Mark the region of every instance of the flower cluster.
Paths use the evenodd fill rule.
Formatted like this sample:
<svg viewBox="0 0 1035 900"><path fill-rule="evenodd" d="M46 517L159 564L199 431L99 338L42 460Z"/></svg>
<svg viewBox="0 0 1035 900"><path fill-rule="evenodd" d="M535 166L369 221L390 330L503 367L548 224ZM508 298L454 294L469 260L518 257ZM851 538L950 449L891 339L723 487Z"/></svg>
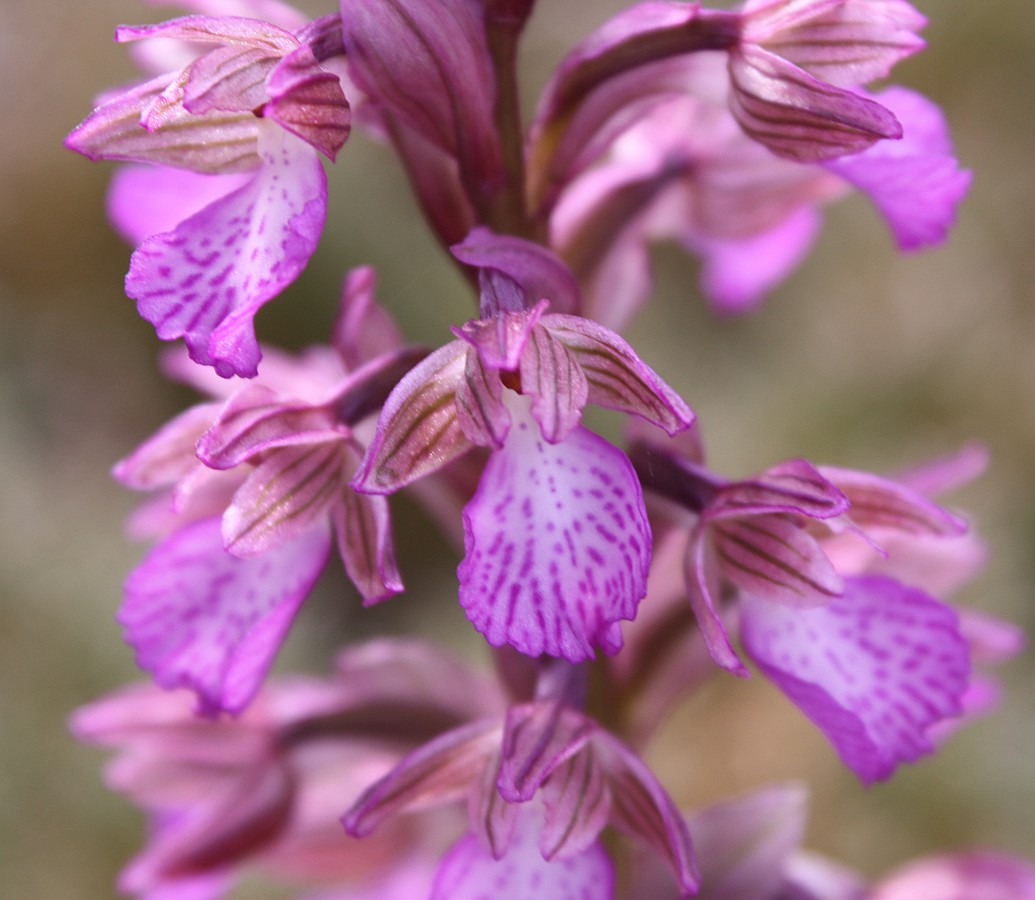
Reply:
<svg viewBox="0 0 1035 900"><path fill-rule="evenodd" d="M113 223L135 244L125 289L161 339L185 342L164 358L168 373L207 394L114 467L117 480L152 496L132 518L130 531L154 544L127 579L118 621L154 685L131 688L79 710L72 724L78 738L118 749L109 782L144 808L154 822L149 844L121 875L121 889L151 899L223 897L244 870L275 872L326 898L525 898L698 897L732 900L924 897L924 881L957 878L960 897L1015 884L1013 896L1035 896L1035 876L1024 862L989 854L931 859L875 884L799 850L805 816L802 790L781 786L697 812L683 811L642 757L672 704L714 672L749 676L749 661L819 727L843 762L867 785L932 751L957 725L995 704L995 681L973 665L1007 660L1023 643L1011 625L951 605L945 596L975 573L984 551L964 520L931 498L975 475L983 460L974 447L898 479L795 459L737 481L707 467L692 408L619 332L651 295L649 245L670 238L701 259L701 291L721 313L747 312L800 262L818 232L820 207L854 188L871 198L903 251L943 242L968 185L936 105L905 87L867 88L920 46L924 18L905 0L750 0L737 11L666 0L637 2L585 37L552 72L527 128L521 118L517 56L534 0L350 0L315 21L273 0L191 0L191 14L156 25L118 28L116 40L137 42L145 81L107 94L66 143L89 158L124 161L110 192ZM257 342L258 309L287 290L315 253L330 203L324 165L337 159L355 122L395 151L431 230L469 282L477 309L436 349L412 345L376 299L373 269L352 268L327 342L294 355ZM412 491L432 526L458 541L458 602L497 662L491 677L421 641L384 638L345 647L330 678L265 679L278 650L334 549L364 605L405 590L393 544L389 494ZM621 447L597 433L583 417L590 403L632 418Z"/></svg>

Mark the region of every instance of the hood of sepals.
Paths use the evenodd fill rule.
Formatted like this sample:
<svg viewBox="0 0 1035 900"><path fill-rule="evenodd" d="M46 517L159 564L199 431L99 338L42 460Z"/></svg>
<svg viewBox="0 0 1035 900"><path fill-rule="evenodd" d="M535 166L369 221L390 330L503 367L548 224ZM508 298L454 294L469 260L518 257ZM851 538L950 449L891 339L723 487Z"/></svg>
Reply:
<svg viewBox="0 0 1035 900"><path fill-rule="evenodd" d="M154 25L119 27L115 39L121 42L143 40L154 37L221 45L188 62L183 68L114 95L92 113L67 139L67 146L91 158L136 160L210 173L250 171L259 166L257 119L268 117L333 161L349 134L352 113L337 76L320 66L320 59L334 43L326 38L336 28L336 17L324 17L293 34L264 21L239 17L188 16Z"/></svg>
<svg viewBox="0 0 1035 900"><path fill-rule="evenodd" d="M540 244L510 235L499 235L484 227L473 229L463 242L449 249L460 262L478 269L480 290L480 318L488 319L501 313L534 309L545 297L550 300L551 308L561 313L577 313L581 306L580 289L574 276L565 263L553 252Z"/></svg>

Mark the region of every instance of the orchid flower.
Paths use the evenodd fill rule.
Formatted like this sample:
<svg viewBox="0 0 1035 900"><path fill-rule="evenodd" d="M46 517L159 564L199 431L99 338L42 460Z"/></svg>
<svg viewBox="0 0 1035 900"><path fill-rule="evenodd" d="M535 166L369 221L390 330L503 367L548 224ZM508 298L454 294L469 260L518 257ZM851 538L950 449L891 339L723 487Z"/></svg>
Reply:
<svg viewBox="0 0 1035 900"><path fill-rule="evenodd" d="M350 111L337 75L321 66L324 60L341 52L340 20L332 15L291 31L254 18L194 15L152 26L120 27L115 36L120 42L164 38L218 45L178 69L111 96L68 136L65 145L91 158L155 163L206 175L252 175L243 185L239 179L221 187L225 192L169 229L144 239L132 257L125 288L162 339L184 338L193 361L214 367L221 376L254 377L261 356L252 324L257 310L295 280L314 251L326 217L326 181L319 155L333 160L349 135ZM185 214L196 195L191 189Z"/></svg>
<svg viewBox="0 0 1035 900"><path fill-rule="evenodd" d="M342 651L330 678L298 677L274 680L239 718L197 719L188 693L136 684L75 711L70 727L80 740L118 750L108 769L109 785L130 797L151 816L154 826L149 842L119 877L121 890L141 896L223 897L245 869L259 869L313 884L340 881L358 885L381 884L386 860L406 861L422 849L442 851L429 837L431 820L421 829L406 821L395 822L361 845L344 837L334 817L335 806L358 796L368 784L387 773L404 753L441 729L496 711L502 701L491 684L447 655L418 641L381 639Z"/></svg>
<svg viewBox="0 0 1035 900"><path fill-rule="evenodd" d="M385 404L375 436L352 484L363 493L391 493L478 445L492 450L476 493L463 512L466 557L459 568L460 601L472 622L493 646L510 645L527 654L560 656L573 662L592 657L595 644L612 654L621 646L619 620L632 618L644 593L650 554L650 535L640 487L625 455L578 423L587 401L640 416L673 433L689 426L693 415L683 401L614 333L578 316L546 312L551 300L567 302L572 284L564 266L545 250L520 239L477 234L453 252L483 272L482 317L454 330L458 338L430 355L401 380Z"/></svg>
<svg viewBox="0 0 1035 900"><path fill-rule="evenodd" d="M559 899L613 896L612 864L597 837L608 823L647 842L673 871L683 897L693 895L699 877L686 826L667 794L645 764L610 733L559 699L544 699L510 707L504 719L489 718L454 729L413 752L359 798L342 820L349 834L366 836L387 819L408 810L467 799L471 829L440 863L432 900L479 897L501 878L532 879L541 886L536 896Z"/></svg>
<svg viewBox="0 0 1035 900"><path fill-rule="evenodd" d="M742 644L759 668L824 732L846 764L866 783L888 777L900 763L933 751L929 728L963 712L962 699L969 683L970 653L955 610L919 588L880 574L841 572L824 550L824 537L852 531L863 541L872 527L935 537L953 537L965 532L966 524L906 487L871 474L811 465L803 460L790 460L749 481L725 482L698 465L640 448L634 455L638 468L663 494L697 513L685 558L686 589L703 638L717 665L744 677L750 673L733 648L720 606L722 598L735 590Z"/></svg>
<svg viewBox="0 0 1035 900"><path fill-rule="evenodd" d="M371 323L380 328L382 314L373 304L371 271L357 269L346 283L343 317L351 320L350 336L335 350L312 351L302 359L284 360L274 354L270 374L233 392L223 404L202 403L176 418L114 469L119 481L139 489L170 488L159 510L136 520L162 538L126 581L126 599L118 615L139 662L163 687L192 687L204 712L241 711L258 688L293 619L329 556L333 534L348 573L367 604L374 603L403 589L393 553L386 499L356 494L346 485L364 451L352 427L373 412L398 375L416 358L412 348L397 348L365 359L379 345L366 338ZM302 397L292 391L299 383L308 385ZM344 361L364 363L349 373Z"/></svg>
<svg viewBox="0 0 1035 900"><path fill-rule="evenodd" d="M819 232L819 208L855 187L866 193L886 220L901 251L912 251L945 241L971 177L955 163L944 117L935 105L917 93L901 88L889 88L874 97L898 116L904 132L900 140L883 140L860 152L807 165L776 156L743 133L724 102L729 90L721 58L701 53L686 70L687 93L663 101L614 140L605 159L572 182L561 195L551 221L553 245L588 286L587 314L619 328L642 303L651 289L646 244L671 237L702 259L701 290L718 311L729 314L749 311L799 264Z"/></svg>

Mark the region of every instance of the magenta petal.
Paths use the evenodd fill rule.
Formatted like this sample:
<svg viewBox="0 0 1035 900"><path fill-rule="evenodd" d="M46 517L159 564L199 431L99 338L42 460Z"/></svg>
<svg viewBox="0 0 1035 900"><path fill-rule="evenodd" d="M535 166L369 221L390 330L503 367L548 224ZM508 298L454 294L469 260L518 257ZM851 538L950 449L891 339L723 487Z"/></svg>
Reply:
<svg viewBox="0 0 1035 900"><path fill-rule="evenodd" d="M826 734L846 764L866 783L888 777L901 762L911 762L934 749L926 731L937 722L959 714L969 675L969 651L953 609L921 592L883 577L846 578L844 595L821 608L806 610L745 598L742 604L741 632L744 646L769 678Z"/></svg>
<svg viewBox="0 0 1035 900"><path fill-rule="evenodd" d="M939 108L920 94L901 88L890 88L878 96L881 103L893 111L903 125L903 139L896 142L882 141L861 153L826 162L825 167L867 194L887 221L900 248L904 250L914 250L943 242L956 219L956 208L970 186L971 172L960 169L953 155L946 122Z"/></svg>
<svg viewBox="0 0 1035 900"><path fill-rule="evenodd" d="M612 654L622 645L618 621L633 618L644 594L650 558L650 533L640 485L626 456L604 440L580 426L564 442L549 445L526 410L513 403L514 421L503 448L491 455L476 493L463 512L466 556L459 568L460 600L472 622L493 647L509 644L527 655L550 654L575 662L593 657L595 644Z"/></svg>
<svg viewBox="0 0 1035 900"><path fill-rule="evenodd" d="M534 898L538 900L608 900L614 896L615 881L613 865L607 853L598 842L577 855L562 860L546 861L538 846L537 809L523 810L505 856L497 862L476 836L466 835L448 851L440 864L429 900L484 900L489 897Z"/></svg>
<svg viewBox="0 0 1035 900"><path fill-rule="evenodd" d="M753 311L768 293L794 271L810 249L819 231L820 218L814 209L802 207L773 228L760 234L738 239L698 237L690 242L703 259L701 274L701 287L717 312L731 316Z"/></svg>
<svg viewBox="0 0 1035 900"><path fill-rule="evenodd" d="M125 600L118 615L129 643L136 649L138 665L152 672L157 683L164 688L189 687L198 694L200 710L212 714L220 710L237 712L244 708L257 690L298 609L324 565L330 546L328 529L313 529L295 540L255 559L243 560L224 551L219 519L208 519L186 526L153 549L127 579Z"/></svg>
<svg viewBox="0 0 1035 900"><path fill-rule="evenodd" d="M278 294L299 275L317 245L326 212L326 179L319 159L313 150L278 127L264 126L260 146L263 164L256 176L246 185L181 223L174 231L148 238L134 254L126 281L127 294L137 300L140 314L155 325L160 339L184 337L193 360L214 367L220 375L255 376L260 355L252 320L260 307Z"/></svg>

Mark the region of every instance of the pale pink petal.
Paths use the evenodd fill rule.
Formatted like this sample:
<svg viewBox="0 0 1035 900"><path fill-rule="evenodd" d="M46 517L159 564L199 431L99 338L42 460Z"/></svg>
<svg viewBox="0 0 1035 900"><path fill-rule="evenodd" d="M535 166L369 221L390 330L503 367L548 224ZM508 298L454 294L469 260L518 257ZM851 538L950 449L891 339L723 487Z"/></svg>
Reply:
<svg viewBox="0 0 1035 900"><path fill-rule="evenodd" d="M611 822L617 828L644 841L667 862L675 876L684 896L693 896L698 890L700 875L687 825L672 799L651 770L640 758L609 732L601 731L593 739L592 748L605 772L611 792Z"/></svg>
<svg viewBox="0 0 1035 900"><path fill-rule="evenodd" d="M462 243L449 248L454 256L463 263L478 268L483 293L481 314L484 318L506 310L515 311L534 308L542 299L549 300L551 309L564 313L576 313L580 304L579 285L566 265L550 250L534 242L508 235L498 235L485 228L478 228L471 232ZM509 284L511 289L498 296L493 289ZM504 277L502 283L491 277L494 273ZM516 286L520 296L513 296L512 291Z"/></svg>
<svg viewBox="0 0 1035 900"><path fill-rule="evenodd" d="M269 22L249 17L229 16L208 16L196 15L182 17L151 25L133 26L121 26L116 29L116 41L125 42L160 37L205 43L215 43L262 49L278 52L288 52L299 44L294 36Z"/></svg>
<svg viewBox="0 0 1035 900"><path fill-rule="evenodd" d="M303 45L283 58L272 72L264 88L269 99L262 113L288 131L305 141L333 162L350 134L351 126L351 110L338 77L320 66L312 47Z"/></svg>
<svg viewBox="0 0 1035 900"><path fill-rule="evenodd" d="M484 900L489 897L532 898L536 900L608 900L614 896L615 881L613 864L603 846L596 842L579 854L562 860L546 861L538 846L538 810L531 809L522 812L505 856L497 862L475 835L465 835L444 857L439 867L429 900Z"/></svg>
<svg viewBox="0 0 1035 900"><path fill-rule="evenodd" d="M838 86L856 86L886 76L895 63L923 48L925 42L916 35L926 24L926 19L904 0L782 0L766 2L746 4L742 40L758 43L822 80Z"/></svg>
<svg viewBox="0 0 1035 900"><path fill-rule="evenodd" d="M326 211L326 180L320 161L311 148L274 125L263 128L261 147L263 165L251 182L181 223L174 231L149 238L134 253L126 283L127 294L137 300L140 314L155 325L160 339L184 337L194 361L213 366L220 375L255 376L260 355L252 319L261 306L281 292L304 268L318 241Z"/></svg>
<svg viewBox="0 0 1035 900"><path fill-rule="evenodd" d="M503 389L499 371L487 367L479 353L469 349L466 355L464 378L458 384L455 401L458 422L465 436L476 445L497 448L502 447L511 424L510 416L503 401Z"/></svg>
<svg viewBox="0 0 1035 900"><path fill-rule="evenodd" d="M1030 861L1001 852L988 850L930 857L912 862L900 869L879 885L870 896L871 900L1035 900L1035 866Z"/></svg>
<svg viewBox="0 0 1035 900"><path fill-rule="evenodd" d="M867 784L888 777L901 762L910 762L934 750L926 730L939 721L959 714L969 675L969 652L952 609L919 591L882 577L846 578L844 595L817 609L797 609L747 598L742 601L741 632L744 646L765 673L824 732L846 764Z"/></svg>
<svg viewBox="0 0 1035 900"><path fill-rule="evenodd" d="M376 602L403 591L403 582L396 562L390 522L388 501L383 496L358 494L344 484L339 490L338 502L333 505L331 512L340 554L347 573L367 605ZM354 468L355 462L349 462L349 468Z"/></svg>
<svg viewBox="0 0 1035 900"><path fill-rule="evenodd" d="M598 837L610 818L611 797L602 768L593 752L576 753L558 766L543 786L541 796L546 812L540 840L540 849L545 859L556 860L569 858L588 849Z"/></svg>
<svg viewBox="0 0 1035 900"><path fill-rule="evenodd" d="M172 485L192 472L199 464L195 451L196 442L220 412L221 406L218 402L192 406L168 422L131 454L118 462L112 469L112 476L123 485L138 490L151 490Z"/></svg>
<svg viewBox="0 0 1035 900"><path fill-rule="evenodd" d="M972 173L960 168L952 153L947 124L939 108L921 95L905 89L892 87L877 95L877 99L897 116L903 127L902 141L882 141L862 152L824 163L825 167L868 195L887 221L900 248L909 251L944 242L956 218L956 209L969 188Z"/></svg>
<svg viewBox="0 0 1035 900"><path fill-rule="evenodd" d="M594 722L559 702L539 702L512 707L507 713L501 753L501 760L497 785L502 796L510 802L519 803L530 800L542 784L558 766L584 748L586 743L599 728Z"/></svg>
<svg viewBox="0 0 1035 900"><path fill-rule="evenodd" d="M807 460L796 459L783 462L767 470L755 478L731 483L720 488L714 500L709 505L706 515L709 520L771 513L798 514L812 518L827 519L844 513L849 507L849 502L842 491Z"/></svg>
<svg viewBox="0 0 1035 900"><path fill-rule="evenodd" d="M298 537L313 527L325 527L332 506L346 490L348 459L344 438L337 438L317 443L281 448L269 454L238 489L222 520L222 530L225 549L237 557L247 558L260 556Z"/></svg>
<svg viewBox="0 0 1035 900"><path fill-rule="evenodd" d="M67 147L92 159L111 159L153 163L211 174L224 174L254 171L263 163L256 147L261 123L252 113L213 113L202 116L192 116L178 104L165 104L161 129L156 124L149 129L142 124L142 114L156 102L169 85L170 75L163 75L114 96L93 111L64 141Z"/></svg>
<svg viewBox="0 0 1035 900"><path fill-rule="evenodd" d="M464 375L468 347L463 341L454 341L433 352L401 379L386 400L377 427L377 431L352 482L354 488L364 493L390 493L445 465L471 448L473 444L461 428L456 401L457 389Z"/></svg>
<svg viewBox="0 0 1035 900"><path fill-rule="evenodd" d="M843 586L841 578L817 541L796 520L780 515L757 515L740 518L718 519L709 523L709 532L716 554L722 576L752 597L799 608L821 606L841 594Z"/></svg>
<svg viewBox="0 0 1035 900"><path fill-rule="evenodd" d="M546 329L572 352L588 383L588 401L604 407L630 413L645 419L673 435L689 427L694 420L694 413L676 392L639 358L634 349L616 333L590 320L574 316L547 314L541 321L541 326Z"/></svg>
<svg viewBox="0 0 1035 900"><path fill-rule="evenodd" d="M288 401L279 393L261 384L248 384L232 396L211 426L197 441L197 457L212 469L230 469L273 449L325 442L343 437L333 414L327 409L301 401Z"/></svg>
<svg viewBox="0 0 1035 900"><path fill-rule="evenodd" d="M778 896L786 862L804 838L807 814L807 793L804 787L796 785L776 785L746 796L722 802L694 814L688 824L701 865L702 877L698 900L769 900Z"/></svg>
<svg viewBox="0 0 1035 900"><path fill-rule="evenodd" d="M224 551L219 519L208 519L185 527L154 548L126 580L126 597L118 616L140 666L152 672L157 683L165 688L188 687L197 692L201 711L212 714L224 709L236 713L245 707L258 688L299 607L323 567L330 545L328 529L312 529L297 539L255 559L243 560Z"/></svg>
<svg viewBox="0 0 1035 900"><path fill-rule="evenodd" d="M644 596L650 557L650 535L640 485L626 456L601 438L580 427L560 444L548 444L527 409L515 400L509 405L515 420L502 450L492 453L476 494L463 511L466 557L459 567L460 601L472 622L493 647L508 644L529 655L551 654L574 662L593 657L595 644L612 654L621 647L620 619L633 619L639 600Z"/></svg>
<svg viewBox="0 0 1035 900"><path fill-rule="evenodd" d="M703 639L712 658L719 666L741 677L748 677L750 673L732 646L727 628L719 612L715 598L721 597L721 585L719 579L719 570L714 549L698 524L691 533L687 552L684 561L684 572L687 595Z"/></svg>
<svg viewBox="0 0 1035 900"><path fill-rule="evenodd" d="M538 326L532 329L520 362L520 373L522 392L531 397L531 413L539 425L543 436L550 444L562 441L578 426L589 395L589 382L575 354L546 328Z"/></svg>
<svg viewBox="0 0 1035 900"><path fill-rule="evenodd" d="M171 231L181 222L210 204L243 186L250 178L245 174L213 176L164 166L127 165L118 167L111 180L107 197L108 216L117 231L131 244L138 245L151 235Z"/></svg>
<svg viewBox="0 0 1035 900"><path fill-rule="evenodd" d="M265 82L280 58L280 51L273 48L229 45L216 48L199 57L187 69L188 76L183 88L182 106L192 115L203 115L214 111L237 112L260 109L268 99Z"/></svg>
<svg viewBox="0 0 1035 900"><path fill-rule="evenodd" d="M345 830L354 837L364 837L395 813L426 808L462 798L477 785L483 774L483 768L493 756L499 745L502 727L497 719L489 718L470 723L443 734L409 754L387 775L369 787L342 818Z"/></svg>

